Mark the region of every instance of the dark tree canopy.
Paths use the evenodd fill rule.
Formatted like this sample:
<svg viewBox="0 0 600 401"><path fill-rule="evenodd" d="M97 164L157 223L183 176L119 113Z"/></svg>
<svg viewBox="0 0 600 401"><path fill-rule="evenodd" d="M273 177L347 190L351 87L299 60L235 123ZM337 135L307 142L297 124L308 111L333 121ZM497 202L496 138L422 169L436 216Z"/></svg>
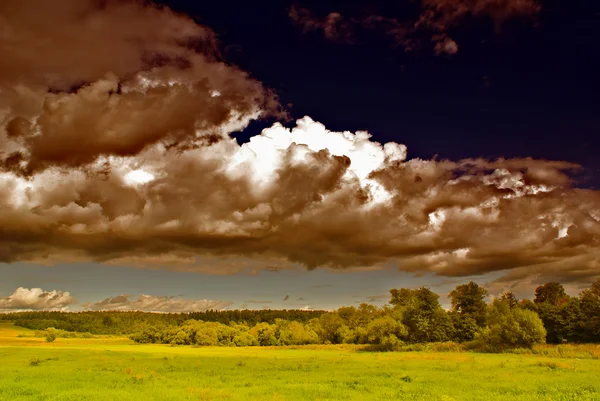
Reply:
<svg viewBox="0 0 600 401"><path fill-rule="evenodd" d="M472 281L467 284L457 286L449 295L451 299L451 303L453 310L461 314L471 316L481 328L485 325L486 304L485 299L489 292L484 288L481 287L476 283Z"/></svg>
<svg viewBox="0 0 600 401"><path fill-rule="evenodd" d="M536 288L535 291L534 303L546 303L557 306L566 300L568 297L563 286L557 282L549 282L545 284Z"/></svg>
<svg viewBox="0 0 600 401"><path fill-rule="evenodd" d="M514 308L518 306L519 302L519 301L515 294L509 291L502 294L499 298L499 299L507 304L510 308Z"/></svg>

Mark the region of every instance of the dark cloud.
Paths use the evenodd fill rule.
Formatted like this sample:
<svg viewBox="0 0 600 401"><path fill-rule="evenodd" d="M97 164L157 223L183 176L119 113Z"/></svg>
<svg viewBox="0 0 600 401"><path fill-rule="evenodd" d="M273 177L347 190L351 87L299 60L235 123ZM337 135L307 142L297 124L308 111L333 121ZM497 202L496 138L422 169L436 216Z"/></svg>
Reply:
<svg viewBox="0 0 600 401"><path fill-rule="evenodd" d="M155 143L174 150L199 146L219 140L234 130L243 128L253 119L270 114L281 115L276 97L259 83L240 70L221 62L212 30L195 23L191 18L174 13L167 8L140 1L59 0L51 3L43 0L7 0L0 5L0 53L4 55L0 68L0 124L5 125L5 132L0 134L0 159L4 168L26 175L52 167L83 167L103 157L120 156L134 156Z"/></svg>
<svg viewBox="0 0 600 401"><path fill-rule="evenodd" d="M165 66L186 67L194 63L198 50L212 60L218 56L214 33L209 29L195 24L191 18L175 13L164 7L150 6L148 2L132 0L110 0L106 1L90 0L57 0L50 2L42 0L4 0L0 6L0 19L3 29L0 35L0 51L3 55L3 62L0 66L0 80L5 83L22 82L47 86L56 90L69 90L86 82L92 82L111 72L120 77L132 76L141 70Z"/></svg>
<svg viewBox="0 0 600 401"><path fill-rule="evenodd" d="M317 16L311 10L295 5L290 8L289 16L304 32L319 31L329 40L347 43L353 43L360 32L378 32L390 38L397 45L401 46L407 50L412 50L424 43L423 37L427 37L433 44L433 49L436 54L454 54L458 52L459 46L450 36L449 31L460 24L469 17L490 19L498 31L506 21L517 17L534 18L539 12L541 8L537 0L422 0L419 14L402 19L373 15L365 17L347 17L336 11L331 12L324 17Z"/></svg>
<svg viewBox="0 0 600 401"><path fill-rule="evenodd" d="M179 312L200 312L210 310L221 310L226 309L234 303L228 301L208 300L188 300L178 297L141 295L135 299L130 299L131 295L124 294L92 303L86 303L82 305L86 308L92 310L138 311L178 313Z"/></svg>
<svg viewBox="0 0 600 401"><path fill-rule="evenodd" d="M77 304L77 301L71 296L69 292L65 292L56 290L50 291L45 291L40 288L26 288L20 287L7 297L0 297L0 310L66 310L70 305Z"/></svg>

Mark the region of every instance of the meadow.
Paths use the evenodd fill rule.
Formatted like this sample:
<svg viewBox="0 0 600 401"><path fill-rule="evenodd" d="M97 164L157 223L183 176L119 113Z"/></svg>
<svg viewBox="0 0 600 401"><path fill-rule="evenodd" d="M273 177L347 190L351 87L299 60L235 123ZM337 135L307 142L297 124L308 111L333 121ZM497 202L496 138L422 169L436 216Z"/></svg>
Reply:
<svg viewBox="0 0 600 401"><path fill-rule="evenodd" d="M244 347L201 347L136 344L126 338L110 337L84 339L59 338L51 343L33 336L33 331L2 323L0 327L0 400L281 400L562 400L600 400L600 346L590 346L586 348L551 346L540 347L531 354L486 354L467 352L366 352L352 346Z"/></svg>

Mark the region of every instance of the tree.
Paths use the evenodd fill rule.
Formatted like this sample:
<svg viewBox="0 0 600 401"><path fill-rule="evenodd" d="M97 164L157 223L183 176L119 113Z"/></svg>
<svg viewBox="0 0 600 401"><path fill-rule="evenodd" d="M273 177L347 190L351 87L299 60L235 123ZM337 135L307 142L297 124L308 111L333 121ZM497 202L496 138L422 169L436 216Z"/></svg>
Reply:
<svg viewBox="0 0 600 401"><path fill-rule="evenodd" d="M428 288L423 287L413 290L409 289L391 290L392 298L390 302L394 305L396 310L401 311L401 323L408 329L408 340L411 342L430 342L447 341L452 337L453 331L452 322L448 314L444 311L439 303L439 296Z"/></svg>
<svg viewBox="0 0 600 401"><path fill-rule="evenodd" d="M518 306L519 302L519 301L515 294L509 291L508 292L504 292L499 298L501 301L506 302L509 306L510 308L514 308Z"/></svg>
<svg viewBox="0 0 600 401"><path fill-rule="evenodd" d="M543 322L535 312L519 308L511 308L507 302L499 300L495 300L492 305L488 317L488 329L483 336L484 340L490 345L497 349L521 347L526 348L530 348L537 344L545 343L546 333Z"/></svg>
<svg viewBox="0 0 600 401"><path fill-rule="evenodd" d="M566 341L562 329L564 325L560 307L546 302L535 304L536 308L535 310L542 321L547 332L547 343L557 344Z"/></svg>
<svg viewBox="0 0 600 401"><path fill-rule="evenodd" d="M547 342L555 344L570 341L577 341L578 337L581 337L577 325L573 320L580 312L577 305L571 301L564 288L559 282L549 282L536 288L534 300L535 309L539 316L542 320L547 332ZM576 304L579 301L575 300Z"/></svg>
<svg viewBox="0 0 600 401"><path fill-rule="evenodd" d="M413 298L413 290L403 288L399 289L391 289L390 292L391 295L390 304L397 306L406 307L410 303Z"/></svg>
<svg viewBox="0 0 600 401"><path fill-rule="evenodd" d="M557 282L549 282L545 284L536 288L535 293L534 303L538 304L543 303L547 303L556 306L558 306L566 301L568 297L563 286Z"/></svg>
<svg viewBox="0 0 600 401"><path fill-rule="evenodd" d="M344 320L335 313L328 313L323 315L319 318L320 326L320 332L318 333L320 338L323 343L327 343L336 344L342 343L340 328L344 325Z"/></svg>
<svg viewBox="0 0 600 401"><path fill-rule="evenodd" d="M582 312L580 300L576 297L568 297L566 302L560 307L562 326L560 331L563 340L568 342L577 343L588 341L585 337L585 325L588 320L588 317ZM589 320L594 318L594 316L589 316Z"/></svg>
<svg viewBox="0 0 600 401"><path fill-rule="evenodd" d="M242 332L235 336L232 343L239 347L251 346L255 346L259 344L258 343L257 339L253 336L246 332Z"/></svg>
<svg viewBox="0 0 600 401"><path fill-rule="evenodd" d="M463 315L468 315L476 322L479 327L485 326L487 305L484 299L488 294L488 291L472 281L467 284L457 286L449 295L450 297L453 310Z"/></svg>
<svg viewBox="0 0 600 401"><path fill-rule="evenodd" d="M279 319L275 321L278 327L279 345L298 345L315 344L319 342L318 335L309 327L299 322Z"/></svg>
<svg viewBox="0 0 600 401"><path fill-rule="evenodd" d="M583 324L584 337L586 342L600 342L600 279L598 279L587 289L583 291L580 295L581 312L586 318Z"/></svg>
<svg viewBox="0 0 600 401"><path fill-rule="evenodd" d="M273 346L278 345L277 332L277 326L264 322L255 325L249 332L252 335L257 339L259 345L264 346Z"/></svg>
<svg viewBox="0 0 600 401"><path fill-rule="evenodd" d="M357 309L353 306L347 307L342 307L337 310L337 315L342 318L345 324L349 329L354 330L360 327L366 327L369 322L381 315L382 311L373 305L365 303L361 303Z"/></svg>
<svg viewBox="0 0 600 401"><path fill-rule="evenodd" d="M378 345L382 345L391 348L401 343L401 339L405 338L408 334L406 328L400 323L390 316L386 316L384 317L380 317L370 322L367 328L369 343Z"/></svg>
<svg viewBox="0 0 600 401"><path fill-rule="evenodd" d="M467 315L463 315L457 312L451 312L450 315L452 321L453 333L452 340L459 342L471 341L475 339L476 335L480 330L480 328L477 324L474 319Z"/></svg>
<svg viewBox="0 0 600 401"><path fill-rule="evenodd" d="M54 333L50 332L46 335L45 341L46 339L46 342L51 343L55 341L56 339L56 335Z"/></svg>

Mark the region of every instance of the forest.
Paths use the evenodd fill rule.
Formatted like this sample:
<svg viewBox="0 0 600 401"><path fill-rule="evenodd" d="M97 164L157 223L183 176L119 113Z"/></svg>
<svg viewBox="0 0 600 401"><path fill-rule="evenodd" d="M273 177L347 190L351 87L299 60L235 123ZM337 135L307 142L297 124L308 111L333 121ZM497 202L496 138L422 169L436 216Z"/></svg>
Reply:
<svg viewBox="0 0 600 401"><path fill-rule="evenodd" d="M347 306L331 311L277 310L229 310L171 314L161 313L104 311L94 312L54 312L48 311L8 313L0 315L0 320L12 321L15 325L39 331L51 338L58 336L125 335L139 343L158 343L176 345L217 346L273 346L323 344L362 344L383 350L393 350L413 344L434 343L461 344L464 348L491 352L517 348L530 348L537 344L586 343L600 343L600 278L577 296L569 296L560 283L550 282L536 288L532 302L528 299L519 300L513 293L507 292L487 303L488 291L474 282L458 285L449 295L451 307L448 311L441 306L438 295L428 288L391 290L389 303L381 307L363 303L357 307Z"/></svg>

